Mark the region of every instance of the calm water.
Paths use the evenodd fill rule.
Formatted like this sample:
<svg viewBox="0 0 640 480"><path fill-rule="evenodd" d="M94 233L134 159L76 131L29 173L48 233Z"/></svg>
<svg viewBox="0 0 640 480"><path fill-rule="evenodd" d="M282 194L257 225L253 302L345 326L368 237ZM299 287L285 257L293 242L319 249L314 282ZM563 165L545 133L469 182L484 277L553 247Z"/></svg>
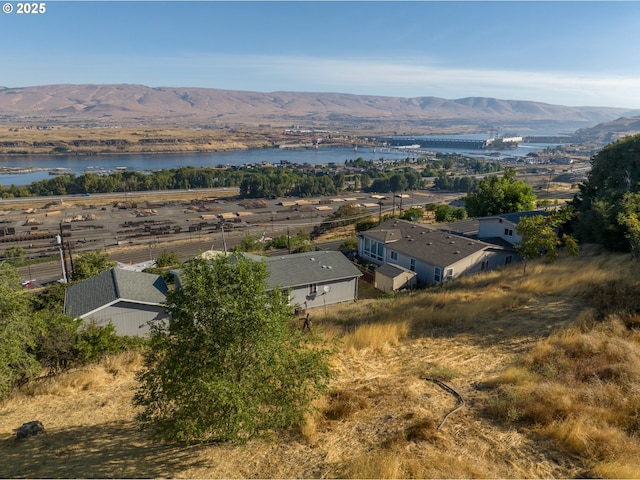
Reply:
<svg viewBox="0 0 640 480"><path fill-rule="evenodd" d="M35 181L50 178L49 171L59 169L79 175L89 171L112 170L118 168L125 168L129 170L145 171L190 166L236 166L248 164L260 164L264 162L275 164L284 160L294 163L322 164L333 163L343 164L346 160L362 157L366 160L391 159L401 159L422 156L407 150L394 150L366 147L359 147L356 151L352 148L327 148L294 150L284 149L260 149L244 151L208 153L202 154L161 154L147 155L143 154L80 156L0 156L0 167L36 168L40 171L21 174L0 174L0 185L25 185ZM517 149L500 151L505 156L526 156L529 152L539 151L551 145L547 144L521 144ZM480 152L476 150L465 151L455 150L456 152L474 156L486 156L493 151ZM447 149L428 149L437 152L454 152Z"/></svg>

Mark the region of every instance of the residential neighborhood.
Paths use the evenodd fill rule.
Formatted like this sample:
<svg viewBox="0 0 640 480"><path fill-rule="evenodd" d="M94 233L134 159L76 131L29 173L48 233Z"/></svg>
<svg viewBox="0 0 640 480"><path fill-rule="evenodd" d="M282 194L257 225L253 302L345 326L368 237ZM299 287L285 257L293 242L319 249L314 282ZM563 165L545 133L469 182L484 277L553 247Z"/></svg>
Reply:
<svg viewBox="0 0 640 480"><path fill-rule="evenodd" d="M460 277L504 267L521 260L514 246L523 239L516 233L519 219L546 213L540 210L496 215L444 224L425 224L393 218L359 234L357 255L353 261L339 251L318 251L270 256L241 252L230 254L214 250L201 253L205 259L227 254L266 263L268 275L267 282L269 288L281 288L288 291L291 306L301 315L309 310L358 300L359 282L366 268L373 272L373 287L384 293L418 289L452 281ZM168 288L164 280L158 275L143 272L133 266L122 264L87 280L71 286L66 291L64 313L100 325L112 322L118 335L144 336L148 334L150 322L167 321L169 317L164 308ZM174 271L176 288L181 288L179 269ZM145 262L144 267L149 267L151 262Z"/></svg>

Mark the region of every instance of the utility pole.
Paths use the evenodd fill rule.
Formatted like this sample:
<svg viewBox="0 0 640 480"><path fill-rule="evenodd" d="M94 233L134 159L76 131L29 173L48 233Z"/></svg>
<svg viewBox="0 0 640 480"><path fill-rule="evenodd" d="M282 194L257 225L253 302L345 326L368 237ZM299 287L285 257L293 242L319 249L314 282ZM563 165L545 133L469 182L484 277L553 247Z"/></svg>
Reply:
<svg viewBox="0 0 640 480"><path fill-rule="evenodd" d="M69 257L70 267L70 276L72 280L73 278L74 266L73 262L71 245L69 240L67 240L67 249Z"/></svg>
<svg viewBox="0 0 640 480"><path fill-rule="evenodd" d="M61 236L60 235L56 235L55 242L59 249L61 261L62 271L62 279L61 279L63 283L67 283L67 277L65 264L64 257L64 250Z"/></svg>
<svg viewBox="0 0 640 480"><path fill-rule="evenodd" d="M56 243L58 243L60 251L61 257L63 275L64 283L68 283L68 271L66 263L66 259L64 245L64 238L62 226L62 221L59 225L60 235L60 241L58 242L56 238Z"/></svg>
<svg viewBox="0 0 640 480"><path fill-rule="evenodd" d="M225 238L224 227L224 222L222 222L221 225L222 234L223 246L224 252L226 256L227 253L227 247Z"/></svg>

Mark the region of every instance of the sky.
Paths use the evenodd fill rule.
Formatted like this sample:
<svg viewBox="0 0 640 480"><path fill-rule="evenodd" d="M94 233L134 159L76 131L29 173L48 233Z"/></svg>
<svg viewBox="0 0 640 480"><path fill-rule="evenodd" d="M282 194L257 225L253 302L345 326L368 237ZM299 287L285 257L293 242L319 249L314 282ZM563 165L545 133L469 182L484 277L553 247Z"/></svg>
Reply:
<svg viewBox="0 0 640 480"><path fill-rule="evenodd" d="M330 92L401 97L438 97L452 99L481 96L573 106L602 106L640 108L640 1L517 1L408 1L255 1L140 1L45 1L42 13L18 14L19 1L0 0L4 14L0 12L0 85L11 88L65 83L140 84L155 87L200 87L267 92L279 91Z"/></svg>

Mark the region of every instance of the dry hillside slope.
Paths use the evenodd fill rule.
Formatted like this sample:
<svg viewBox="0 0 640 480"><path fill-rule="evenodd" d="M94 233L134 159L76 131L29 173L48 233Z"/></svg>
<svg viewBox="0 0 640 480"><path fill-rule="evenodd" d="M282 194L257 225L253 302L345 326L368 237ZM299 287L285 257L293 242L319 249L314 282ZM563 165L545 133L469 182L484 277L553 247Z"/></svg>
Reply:
<svg viewBox="0 0 640 480"><path fill-rule="evenodd" d="M366 288L357 304L317 311L312 316L312 327L341 340L335 364L337 374L328 394L317 402L318 410L301 429L239 446L219 444L187 446L152 442L148 432L137 430L131 399L135 386L134 373L140 366L140 357L135 352L107 359L100 365L27 385L0 406L0 476L17 478L106 477L251 478L515 478L635 477L639 475L640 391L640 337L637 316L614 313L635 299L640 274L626 255L584 254L576 258L564 258L554 265L534 264L524 275L521 266L457 281L445 287L394 298L368 298ZM16 443L11 430L35 418L43 422L48 434ZM441 380L464 398L465 406L442 421L459 403L451 392L429 379ZM549 418L533 417L534 406L542 404ZM599 359L577 369L575 360ZM618 310L613 298L625 303Z"/></svg>
<svg viewBox="0 0 640 480"><path fill-rule="evenodd" d="M205 123L209 125L288 125L299 123L306 125L413 125L417 126L482 125L494 128L501 125L524 128L528 125L554 124L573 129L615 119L626 114L630 109L607 107L571 107L534 102L475 97L453 100L425 96L410 98L332 93L294 92L255 92L200 88L149 87L142 85L117 84L111 85L51 85L17 88L0 88L0 122L52 122L65 124L92 123L115 125L138 123L165 125L180 125Z"/></svg>

